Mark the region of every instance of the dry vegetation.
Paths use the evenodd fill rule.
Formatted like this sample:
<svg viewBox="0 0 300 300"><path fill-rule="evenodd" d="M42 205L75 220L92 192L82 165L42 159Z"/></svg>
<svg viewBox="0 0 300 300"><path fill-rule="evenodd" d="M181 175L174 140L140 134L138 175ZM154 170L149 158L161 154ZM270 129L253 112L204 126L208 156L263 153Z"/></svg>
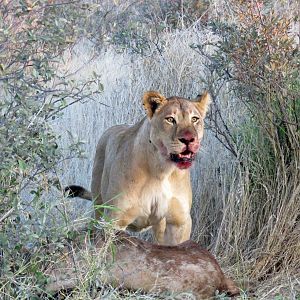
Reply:
<svg viewBox="0 0 300 300"><path fill-rule="evenodd" d="M244 291L241 299L300 299L300 135L299 28L298 3L286 1L215 1L121 1L91 1L84 3L57 4L52 1L0 1L0 61L1 109L0 132L1 141L0 202L0 299L39 299L47 278L44 272L51 261L55 260L66 238L70 241L74 237L73 224L89 223L90 219L89 204L83 201L70 201L62 196L61 187L66 184L75 183L88 187L90 183L91 163L97 141L102 132L112 124L133 123L144 115L140 98L145 90L155 89L168 96L175 95L194 97L204 89L208 89L213 97L213 104L207 124L206 136L197 163L192 171L194 196L193 211L193 239L211 250L219 259L223 267L240 285ZM158 296L117 289L92 280L104 270L90 260L90 273L78 279L78 288L61 294L67 299L154 299ZM54 299L58 295L42 294L44 299ZM173 299L173 294L163 299Z"/></svg>

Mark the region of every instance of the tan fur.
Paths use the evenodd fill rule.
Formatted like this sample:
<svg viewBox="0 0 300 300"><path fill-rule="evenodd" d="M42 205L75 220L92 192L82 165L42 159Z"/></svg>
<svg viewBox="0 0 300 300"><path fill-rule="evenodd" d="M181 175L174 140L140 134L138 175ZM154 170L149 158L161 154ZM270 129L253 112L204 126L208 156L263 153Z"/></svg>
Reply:
<svg viewBox="0 0 300 300"><path fill-rule="evenodd" d="M157 92L151 91L145 93L143 97L143 104L148 116L133 126L121 125L109 128L100 139L97 147L93 169L91 189L92 196L96 204L106 204L114 206L118 210L107 210L108 215L114 219L116 228L139 231L152 226L156 239L160 244L175 245L189 239L191 230L191 221L190 212L192 200L192 195L189 169L170 160L171 153L177 155L191 148L196 153L203 136L204 126L204 120L210 100L210 96L207 92L193 101L178 97L166 98ZM190 141L188 145L182 142L182 138L188 136ZM174 117L176 124L167 121L167 117ZM96 218L100 217L102 211L96 210ZM198 121L191 121L196 117ZM85 194L81 190L80 194Z"/></svg>
<svg viewBox="0 0 300 300"><path fill-rule="evenodd" d="M176 246L161 246L152 244L127 235L127 234L119 232L116 238L113 242L114 247L109 247L101 235L97 235L94 241L96 243L91 246L86 239L76 246L73 242L72 247L66 247L61 254L61 260L58 260L54 265L50 265L46 273L49 278L46 288L47 291L57 291L78 286L78 278L85 278L87 274L92 268L94 276L93 280L99 279L103 282L119 287L136 290L142 290L146 292L173 292L177 293L184 292L190 292L198 299L207 299L214 296L216 291L225 292L232 296L239 294L239 290L233 281L229 278L225 276L215 258L207 251L194 242L188 241ZM114 255L109 249L114 249Z"/></svg>

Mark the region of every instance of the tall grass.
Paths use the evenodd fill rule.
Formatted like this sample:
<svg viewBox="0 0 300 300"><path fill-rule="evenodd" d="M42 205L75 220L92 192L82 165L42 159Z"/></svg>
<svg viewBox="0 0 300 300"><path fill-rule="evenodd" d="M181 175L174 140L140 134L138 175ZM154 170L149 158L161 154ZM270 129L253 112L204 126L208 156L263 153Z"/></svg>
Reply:
<svg viewBox="0 0 300 300"><path fill-rule="evenodd" d="M231 275L246 289L255 290L258 299L273 299L277 295L283 295L288 299L298 299L300 291L299 276L300 267L299 186L299 152L296 147L291 165L275 164L269 141L264 138L263 126L254 121L248 106L240 100L239 94L233 92L234 86L223 78L221 84L218 75L224 74L223 61L215 61L220 73L211 68L209 59L216 53L220 40L208 27L200 27L201 19L188 28L179 25L180 30L168 27L159 33L159 37L154 35L145 40L147 51L120 50L116 43L101 50L84 37L72 47L64 52L55 74L55 78L67 78L67 87L80 86L89 78L94 78L92 89L101 93L86 93L82 100L66 108L62 100L63 113L61 117L47 122L60 137L57 142L61 153L60 166L51 169L50 174L59 177L58 181L47 184L47 175L41 174L40 187L33 195L26 189L18 196L26 206L17 208L22 212L23 223L17 218L10 221L14 226L11 245L16 248L9 251L21 254L15 258L24 260L6 263L0 255L1 277L5 283L0 289L0 293L18 295L18 299L29 298L41 287L47 276L40 271L45 269L45 263L58 258L49 253L49 244L58 248L63 246L60 237L61 232L71 239L69 230L78 224L88 222L93 210L90 203L84 200L71 200L63 198L62 187L68 184L79 184L89 188L91 179L91 170L97 142L103 132L112 125L125 123L133 124L145 115L141 103L142 94L148 90L157 90L167 96L176 95L193 98L206 88L213 94L214 104L206 124L206 131L197 160L192 170L193 200L192 214L193 222L192 238L212 251ZM96 265L92 261L90 271L84 278L78 278L78 289L64 296L76 299L91 299L96 297L114 299L128 298L151 299L156 295L144 295L139 292L121 291L111 287L103 287L99 293L91 293L90 288L94 283ZM208 13L211 18L223 10L230 24L236 22L234 11L227 1L214 1ZM31 253L23 255L16 234L21 227ZM70 159L70 144L75 149L81 148L84 157ZM22 168L22 162L18 166L13 165L22 179L28 175ZM232 133L231 149L225 138L226 128ZM223 118L222 127L215 126L216 116ZM187 20L183 16L174 20L179 23ZM197 45L204 45L204 52L198 51ZM113 5L111 1L106 3L109 11ZM122 14L122 25L126 20L126 14ZM123 11L123 4L117 8ZM112 14L112 28L115 15ZM71 95L77 97L73 89ZM295 85L295 92L300 87Z"/></svg>
<svg viewBox="0 0 300 300"><path fill-rule="evenodd" d="M111 126L124 123L133 124L145 115L141 102L143 93L148 90L157 90L167 96L178 95L191 98L195 97L204 90L205 86L201 79L204 74L203 58L190 48L190 44L201 41L199 36L195 34L196 29L192 28L187 30L164 35L164 51L158 53L154 47L149 57L135 56L125 53L117 53L112 49L98 54L98 56L88 64L85 63L90 51L90 45L83 41L73 52L65 67L72 69L76 67L81 70L74 76L78 78L88 76L93 72L101 74L101 80L105 90L93 101L86 103L78 103L65 110L61 123L55 125L57 130L62 136L63 144L67 144L69 140L69 134L65 131L65 127L78 139L85 141L83 148L86 154L86 159L71 160L64 163L62 178L65 184L76 183L89 187L91 179L91 171L93 158L98 140L102 133ZM210 202L205 194L210 194L209 199L218 199L223 189L221 183L223 175L231 173L231 155L222 146L212 134L207 130L195 165L192 170L193 176L194 204L195 230L197 230L200 212L199 208L200 202ZM209 39L210 35L201 37L201 39ZM212 186L212 182L217 182L217 188Z"/></svg>
<svg viewBox="0 0 300 300"><path fill-rule="evenodd" d="M215 100L221 110L227 125L234 132L240 147L236 149L239 159L221 144L214 131L208 125L197 161L192 170L193 198L193 206L192 210L193 224L192 238L210 249L222 259L225 265L233 265L230 270L246 289L249 285L261 286L257 283L263 279L266 286L273 284L282 278L279 274L286 274L287 281L270 292L267 288L262 286L259 290L263 295L267 290L272 295L283 292L288 297L294 298L299 288L297 281L298 260L300 247L298 238L299 230L297 220L299 213L299 190L297 173L287 179L278 168L276 177L266 182L263 174L266 170L268 159L261 154L258 161L253 161L253 152L258 151L264 152L266 148L254 149L249 140L258 138L253 130L248 131L245 126L250 118L247 108L239 103L230 91L231 85L225 84L221 88ZM62 121L57 127L58 132L63 133L66 127L77 137L85 141L84 149L86 153L86 160L65 161L63 179L64 184L77 183L88 187L91 179L91 169L97 141L105 129L116 124L127 123L132 124L145 115L141 105L141 97L144 91L155 89L167 96L179 95L192 98L207 87L214 78L206 69L207 59L189 47L193 44L214 42L216 38L209 30L200 34L196 26L179 32L165 33L162 39L163 51L158 51L155 45L151 45L149 56L135 56L126 52L118 53L111 49L97 54L94 60L84 65L75 77L86 76L94 71L100 74L105 89L96 101L83 104L79 103L65 111ZM73 68L78 66L91 50L90 46L83 41L73 52L66 67ZM261 178L252 179L253 165L260 169ZM253 180L263 188L258 190L253 186ZM68 143L68 134L63 134L64 143ZM238 129L244 127L242 134Z"/></svg>

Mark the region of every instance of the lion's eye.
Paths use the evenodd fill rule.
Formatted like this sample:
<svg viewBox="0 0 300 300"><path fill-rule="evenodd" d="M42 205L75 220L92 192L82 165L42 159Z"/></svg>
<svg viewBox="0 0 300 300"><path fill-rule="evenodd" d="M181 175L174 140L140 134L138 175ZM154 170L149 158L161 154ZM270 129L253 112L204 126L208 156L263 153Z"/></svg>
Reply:
<svg viewBox="0 0 300 300"><path fill-rule="evenodd" d="M199 119L200 118L193 116L195 117L192 117L191 121L193 122L191 123L196 123Z"/></svg>
<svg viewBox="0 0 300 300"><path fill-rule="evenodd" d="M166 120L168 123L175 124L176 122L176 120L172 117L167 117Z"/></svg>

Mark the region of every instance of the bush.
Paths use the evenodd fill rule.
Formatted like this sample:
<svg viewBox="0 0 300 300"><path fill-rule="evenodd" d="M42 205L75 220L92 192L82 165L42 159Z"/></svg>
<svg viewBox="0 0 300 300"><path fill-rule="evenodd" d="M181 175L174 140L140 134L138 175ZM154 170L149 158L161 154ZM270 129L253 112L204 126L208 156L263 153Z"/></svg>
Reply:
<svg viewBox="0 0 300 300"><path fill-rule="evenodd" d="M291 271L299 268L300 244L295 240L299 229L300 171L299 167L300 159L299 147L300 143L299 119L300 97L299 66L300 58L296 35L291 30L294 19L267 7L261 1L252 1L246 4L242 1L231 1L231 20L216 20L209 25L217 37L217 43L213 44L214 53L207 53L207 44L192 46L207 58L209 75L215 81L209 86L215 98L213 117L210 125L221 141L238 159L243 185L249 196L238 200L238 204L227 202L227 209L232 210L233 217L242 219L224 226L224 242L239 243L239 251L243 250L256 261L251 267L252 276L260 279L287 268ZM217 100L218 92L225 83L237 108L242 108L246 113L238 118L234 127L223 115ZM244 221L244 226L236 225Z"/></svg>
<svg viewBox="0 0 300 300"><path fill-rule="evenodd" d="M16 299L34 298L45 278L42 271L50 257L45 256L46 246L56 241L55 247L60 247L58 240L59 233L67 234L66 230L51 227L49 221L54 217L49 214L53 204L42 197L53 185L61 189L57 175L58 163L63 160L81 154L79 143L71 145L72 154L67 154L58 147L58 139L51 127L51 121L60 116L61 111L76 102L88 99L99 93L98 78L88 78L81 82L73 82L69 74L62 74L57 69L61 61L62 54L79 40L83 33L82 26L85 21L86 6L81 6L78 10L78 4L52 4L48 1L38 1L33 3L28 1L8 1L0 5L0 36L1 42L0 53L1 57L0 72L1 100L0 104L1 116L0 126L1 146L0 159L1 163L0 176L0 216L1 282L0 293ZM31 249L31 255L24 254L24 248ZM65 217L62 211L61 218Z"/></svg>
<svg viewBox="0 0 300 300"><path fill-rule="evenodd" d="M82 156L81 142L76 140L70 145L70 131L89 139L85 149L91 162L93 147L104 128L122 122L134 123L143 114L139 98L146 89L157 89L167 95L175 94L194 98L205 85L209 88L214 100L200 162L193 170L193 238L216 253L224 264L230 265L233 276L259 282L260 294L270 294L270 289L262 278L288 278L296 291L300 252L299 235L299 55L290 26L294 20L270 10L257 1L248 2L231 1L222 11L222 19L215 20L207 26L207 10L213 16L213 9L204 1L152 1L140 2L128 1L81 4L77 1L58 4L46 1L6 1L0 8L0 58L1 111L0 130L1 141L0 198L0 294L15 299L54 298L41 293L47 278L44 271L51 262L57 260L67 238L72 247L74 235L69 221L72 213L61 193L60 168L64 168L64 178L88 182L90 165L82 160L66 162L69 158ZM106 287L94 281L94 272L102 271L95 264L85 278L78 278L79 286L66 297L92 299L99 286L104 296L119 299L123 297L153 297ZM69 61L66 54L76 52L78 42L83 40L79 58ZM85 47L93 43L99 49L103 48L95 63L94 59L98 54ZM105 92L96 98L103 88L99 80L98 70L105 85ZM87 67L82 73L78 72L78 60ZM90 99L98 100L84 105L71 105ZM56 189L55 197L49 197L48 191ZM187 46L192 42L199 55ZM104 108L98 104L104 102L111 107ZM281 284L276 288L278 281L271 288L278 291ZM217 144L215 135L226 149ZM105 117L112 106L110 118ZM63 71L65 64L70 71ZM111 44L119 53L112 51ZM179 30L194 24L189 29ZM296 281L291 277L294 271Z"/></svg>

